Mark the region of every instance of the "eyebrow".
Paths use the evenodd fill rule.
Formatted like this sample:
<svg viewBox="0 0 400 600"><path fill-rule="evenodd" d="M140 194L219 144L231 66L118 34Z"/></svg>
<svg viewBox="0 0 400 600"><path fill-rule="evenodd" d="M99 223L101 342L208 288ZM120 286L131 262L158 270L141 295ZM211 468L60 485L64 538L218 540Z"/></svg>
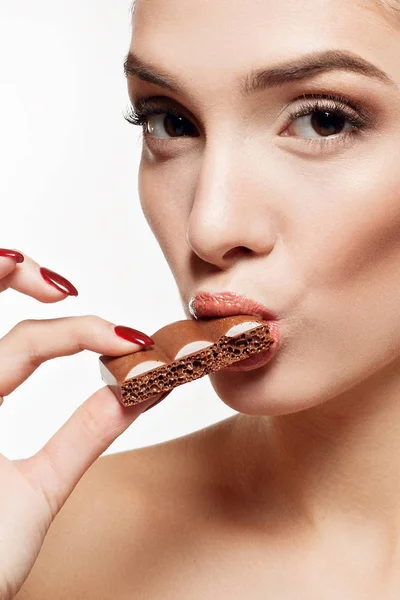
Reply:
<svg viewBox="0 0 400 600"><path fill-rule="evenodd" d="M337 70L351 71L368 77L377 79L386 84L397 87L396 83L381 69L353 52L340 50L326 50L307 54L297 59L278 64L264 69L254 70L244 76L239 82L239 90L244 97L264 90L268 88L277 87L293 82L307 79L328 71ZM178 80L167 73L155 68L130 50L125 59L124 70L126 76L135 76L144 81L149 82L178 94L184 95L184 87Z"/></svg>

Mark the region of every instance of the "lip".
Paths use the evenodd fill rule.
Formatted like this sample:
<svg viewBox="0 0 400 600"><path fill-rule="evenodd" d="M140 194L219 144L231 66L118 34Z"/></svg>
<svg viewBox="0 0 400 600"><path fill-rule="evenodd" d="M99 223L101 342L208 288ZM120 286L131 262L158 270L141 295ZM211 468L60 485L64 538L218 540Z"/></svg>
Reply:
<svg viewBox="0 0 400 600"><path fill-rule="evenodd" d="M218 317L225 317L237 315L253 315L266 321L279 321L278 317L271 311L261 304L243 295L232 292L224 292L213 294L206 292L199 292L189 300L189 313L196 319Z"/></svg>
<svg viewBox="0 0 400 600"><path fill-rule="evenodd" d="M226 371L247 371L256 369L266 365L274 356L280 345L280 327L277 322L280 319L274 313L261 304L240 294L232 292L224 292L213 294L206 292L200 292L191 298L188 305L190 314L196 319L225 317L237 315L251 315L268 322L270 334L275 343L267 350L235 363L224 369Z"/></svg>

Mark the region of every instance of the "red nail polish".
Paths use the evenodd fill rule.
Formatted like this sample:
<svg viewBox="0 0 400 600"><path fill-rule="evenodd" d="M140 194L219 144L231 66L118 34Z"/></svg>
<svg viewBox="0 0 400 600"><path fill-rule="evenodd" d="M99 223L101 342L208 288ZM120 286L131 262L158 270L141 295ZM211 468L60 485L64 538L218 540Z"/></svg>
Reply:
<svg viewBox="0 0 400 600"><path fill-rule="evenodd" d="M8 257L14 259L17 263L21 263L23 262L25 257L22 254L17 251L6 249L0 248L0 256L3 257Z"/></svg>
<svg viewBox="0 0 400 600"><path fill-rule="evenodd" d="M146 347L154 345L154 341L149 337L145 334L137 330L124 326L116 326L114 329L116 334L120 337L128 341L139 345L143 347Z"/></svg>
<svg viewBox="0 0 400 600"><path fill-rule="evenodd" d="M60 291L67 294L71 296L78 296L78 292L76 288L66 279L62 276L46 268L41 267L40 272L44 280Z"/></svg>

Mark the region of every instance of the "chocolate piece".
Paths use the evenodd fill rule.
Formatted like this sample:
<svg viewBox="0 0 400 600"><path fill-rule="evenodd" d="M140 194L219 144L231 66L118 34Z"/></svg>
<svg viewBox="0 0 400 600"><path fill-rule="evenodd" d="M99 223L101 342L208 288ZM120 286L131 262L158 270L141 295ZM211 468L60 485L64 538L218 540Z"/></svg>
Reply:
<svg viewBox="0 0 400 600"><path fill-rule="evenodd" d="M153 346L128 355L117 357L100 356L100 369L102 378L110 387L120 402L125 406L131 406L147 400L161 393L169 393L173 388L224 368L229 365L269 348L274 341L270 334L267 322L249 314L236 316L198 321L186 320L175 322L164 327L151 336L155 343Z"/></svg>

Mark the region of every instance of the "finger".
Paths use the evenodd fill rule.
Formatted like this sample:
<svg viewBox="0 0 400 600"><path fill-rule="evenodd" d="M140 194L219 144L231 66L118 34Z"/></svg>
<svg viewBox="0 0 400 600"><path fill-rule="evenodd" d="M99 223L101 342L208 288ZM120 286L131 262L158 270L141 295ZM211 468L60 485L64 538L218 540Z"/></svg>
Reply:
<svg viewBox="0 0 400 600"><path fill-rule="evenodd" d="M0 340L0 395L5 396L11 393L35 371L43 362L58 357L76 354L86 349L101 354L116 356L132 353L152 344L151 338L136 330L131 330L137 343L130 342L118 336L114 330L115 325L95 315L66 317L44 320L28 320L20 322Z"/></svg>
<svg viewBox="0 0 400 600"><path fill-rule="evenodd" d="M142 412L146 412L149 410L153 408L161 402L170 394L172 390L168 390L170 391L165 392L158 398L153 398L153 403L147 408Z"/></svg>
<svg viewBox="0 0 400 600"><path fill-rule="evenodd" d="M4 291L7 287L3 280L15 270L18 264L24 261L24 256L17 251L1 248L0 249L0 292Z"/></svg>
<svg viewBox="0 0 400 600"><path fill-rule="evenodd" d="M18 264L10 258L0 258L0 292L10 288L19 292L32 297L44 303L53 303L61 300L71 295L77 296L78 292L71 282L64 277L53 271L42 267L32 259L19 251L24 257L24 261Z"/></svg>
<svg viewBox="0 0 400 600"><path fill-rule="evenodd" d="M69 419L44 446L40 451L30 458L19 461L19 467L34 488L43 494L49 506L53 519L78 482L87 470L102 453L110 446L112 442L128 428L150 404L154 402L154 398L129 408L123 407L108 387L103 387L87 399L72 415Z"/></svg>

